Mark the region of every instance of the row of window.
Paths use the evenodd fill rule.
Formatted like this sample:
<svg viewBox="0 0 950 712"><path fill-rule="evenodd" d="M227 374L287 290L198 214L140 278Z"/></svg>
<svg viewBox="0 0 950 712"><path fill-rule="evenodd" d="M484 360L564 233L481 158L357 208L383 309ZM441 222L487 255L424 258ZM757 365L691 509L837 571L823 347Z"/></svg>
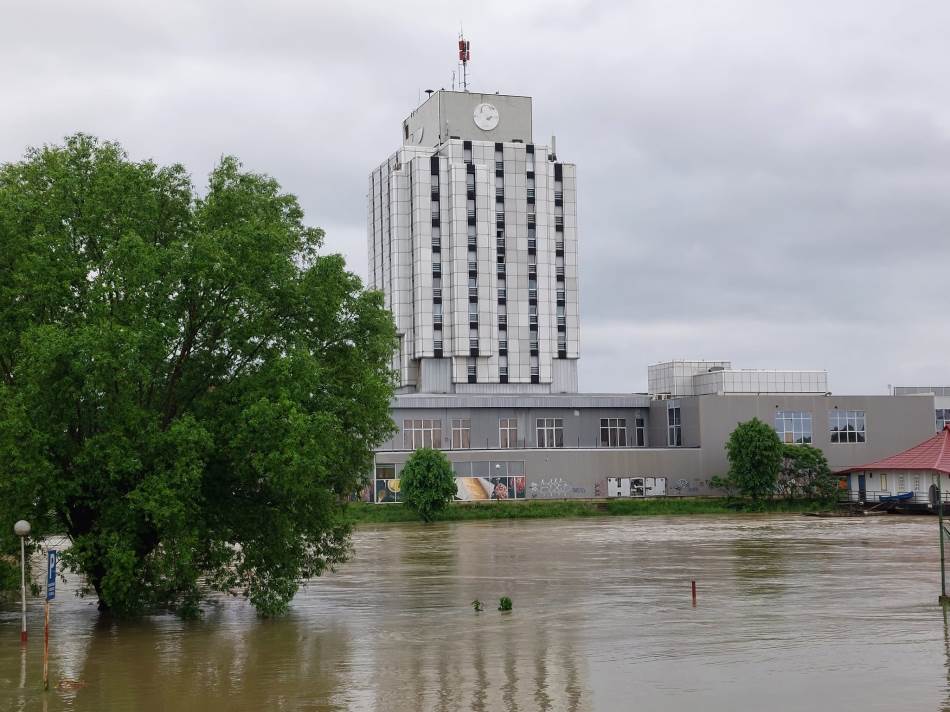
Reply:
<svg viewBox="0 0 950 712"><path fill-rule="evenodd" d="M936 430L939 431L943 430L946 425L950 424L950 408L946 409L936 409L935 413L936 415Z"/></svg>
<svg viewBox="0 0 950 712"><path fill-rule="evenodd" d="M630 445L641 447L646 446L646 423L644 417L636 417L628 439L627 418L600 418L600 446L605 447L626 447ZM442 422L437 419L405 419L403 423L403 446L407 449L416 449L422 447L442 448ZM562 418L537 418L536 423L536 440L538 448L564 448L564 424ZM468 449L472 447L470 419L451 419L450 449ZM518 438L518 418L500 418L499 423L499 448L521 448Z"/></svg>
<svg viewBox="0 0 950 712"><path fill-rule="evenodd" d="M831 443L866 443L866 420L864 411L852 410L832 410L828 412L829 424L829 439ZM811 444L813 440L812 414L808 412L792 411L777 411L775 417L775 428L780 438L784 443L795 444Z"/></svg>
<svg viewBox="0 0 950 712"><path fill-rule="evenodd" d="M599 442L601 447L644 447L646 443L646 422L644 417L636 417L628 437L627 418L600 418ZM852 410L831 410L829 414L829 438L831 443L866 443L866 420L864 411ZM812 413L803 411L776 411L774 426L782 442L790 444L812 444L814 439ZM404 446L407 450L422 447L442 448L442 425L439 419L408 419L403 422ZM564 427L562 418L536 418L536 441L539 448L564 448ZM455 449L471 449L471 419L452 419L450 448ZM505 449L518 447L518 418L500 418L498 446ZM667 411L668 419L668 447L682 447L682 421L680 407L669 407ZM950 422L950 409L937 411L938 429L943 427L940 421L943 412L945 422Z"/></svg>

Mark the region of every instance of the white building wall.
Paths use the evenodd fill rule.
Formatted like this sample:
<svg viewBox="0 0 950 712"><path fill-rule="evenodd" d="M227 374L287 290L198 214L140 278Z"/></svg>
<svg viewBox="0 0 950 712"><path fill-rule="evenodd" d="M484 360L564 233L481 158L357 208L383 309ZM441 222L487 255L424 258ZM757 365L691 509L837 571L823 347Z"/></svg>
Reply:
<svg viewBox="0 0 950 712"><path fill-rule="evenodd" d="M441 336L442 356L451 360L450 375L454 387L464 384L469 391L481 384L495 384L500 391L532 385L532 363L536 363L538 386L549 391L556 380L559 392L576 385L576 360L579 355L579 320L577 295L576 190L574 166L560 163L561 179L555 186L555 163L548 160L548 148L517 142L501 142L501 154L496 157L496 142L472 140L470 160L475 169L476 250L469 251L468 163L462 138L452 138L436 146L406 145L370 175L368 205L369 286L384 291L387 305L393 312L400 340L400 353L395 362L403 391L419 387L419 360L435 357L435 341ZM440 251L433 251L431 156L439 156L438 204ZM469 307L470 261L476 266L478 331L470 332ZM553 365L558 356L558 292L564 292L563 316L566 364ZM498 213L504 219L504 278L498 279ZM433 303L433 288L441 283L441 331L434 326L438 306ZM528 215L534 219L536 250L528 254ZM536 274L537 304L529 304L529 274ZM478 384L468 384L469 365L475 363ZM534 203L528 203L529 173L533 172ZM537 356L529 353L533 334L537 335ZM501 384L501 364L506 363L508 384ZM506 336L507 354L500 355L499 340ZM499 288L506 289L506 304L498 304ZM496 203L496 185L503 191L504 203ZM507 329L499 330L499 314L505 314ZM440 282L433 280L434 266L441 267ZM496 159L500 160L504 175L496 177ZM479 348L477 358L469 354L474 344ZM451 97L453 104L474 99ZM530 327L536 309L537 331ZM442 376L425 380L441 384ZM562 195L555 205L555 188Z"/></svg>

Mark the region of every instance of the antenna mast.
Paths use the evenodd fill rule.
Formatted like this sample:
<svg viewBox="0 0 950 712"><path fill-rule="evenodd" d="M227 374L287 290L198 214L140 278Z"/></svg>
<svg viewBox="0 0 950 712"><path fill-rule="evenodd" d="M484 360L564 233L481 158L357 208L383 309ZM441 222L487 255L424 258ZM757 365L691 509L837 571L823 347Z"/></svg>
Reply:
<svg viewBox="0 0 950 712"><path fill-rule="evenodd" d="M470 59L470 42L465 40L461 32L460 32L458 44L459 58L462 68L462 89L466 92L468 91L467 84L467 64Z"/></svg>

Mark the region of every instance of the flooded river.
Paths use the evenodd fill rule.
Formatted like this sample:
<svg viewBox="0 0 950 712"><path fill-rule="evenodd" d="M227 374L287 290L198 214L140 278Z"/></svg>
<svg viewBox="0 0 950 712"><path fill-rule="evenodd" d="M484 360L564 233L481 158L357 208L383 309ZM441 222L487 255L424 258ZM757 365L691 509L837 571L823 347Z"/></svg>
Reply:
<svg viewBox="0 0 950 712"><path fill-rule="evenodd" d="M93 602L75 598L63 584L53 607L50 668L51 688L64 678L79 684L42 694L42 602L30 603L30 645L23 656L18 645L18 610L8 603L0 611L0 710L188 710L237 712L267 710L668 710L672 711L795 710L943 710L948 705L950 658L947 624L937 602L939 574L936 520L929 518L820 519L771 515L738 517L614 518L367 526L356 531L352 562L300 590L288 617L262 621L243 600L218 599L196 623L165 615L118 627L99 621ZM512 612L496 611L499 596L513 598ZM690 601L690 578L698 580L698 607ZM476 597L487 604L479 614L469 604Z"/></svg>

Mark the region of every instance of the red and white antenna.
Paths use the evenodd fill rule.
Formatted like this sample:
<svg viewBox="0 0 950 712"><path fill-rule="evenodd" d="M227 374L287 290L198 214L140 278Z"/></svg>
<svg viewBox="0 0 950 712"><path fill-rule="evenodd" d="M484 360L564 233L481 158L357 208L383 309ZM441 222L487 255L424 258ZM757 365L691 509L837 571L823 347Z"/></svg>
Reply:
<svg viewBox="0 0 950 712"><path fill-rule="evenodd" d="M460 33L458 43L459 60L462 67L462 90L467 92L467 64L470 59L470 42L465 40L461 32Z"/></svg>

